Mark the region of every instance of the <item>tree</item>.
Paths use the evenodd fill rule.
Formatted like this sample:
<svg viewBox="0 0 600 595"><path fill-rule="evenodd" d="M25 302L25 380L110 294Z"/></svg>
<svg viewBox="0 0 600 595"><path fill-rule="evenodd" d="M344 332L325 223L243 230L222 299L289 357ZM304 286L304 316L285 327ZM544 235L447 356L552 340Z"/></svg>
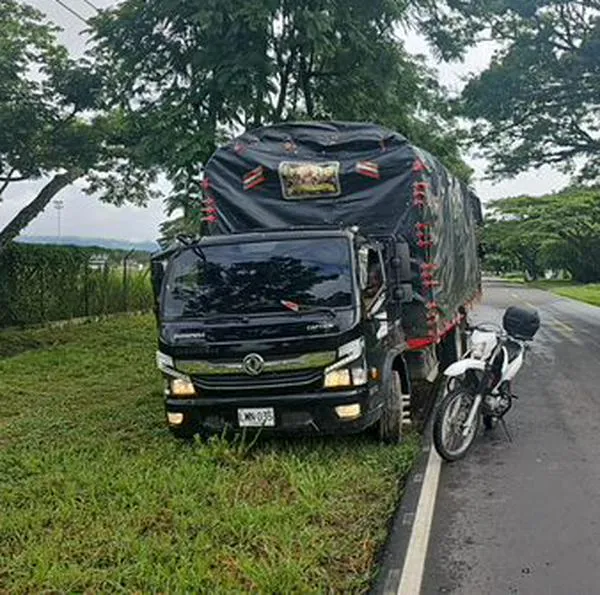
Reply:
<svg viewBox="0 0 600 595"><path fill-rule="evenodd" d="M471 136L491 162L490 173L497 176L511 176L546 164L577 176L580 181L597 182L600 176L600 15L600 0L473 0L469 2L448 1L445 10L438 9L436 18L424 24L444 56L455 57L468 44L486 38L496 42L498 47L490 67L469 82L460 101L460 112L474 122Z"/></svg>
<svg viewBox="0 0 600 595"><path fill-rule="evenodd" d="M136 153L130 147L134 132L116 110L111 113L104 111L100 96L101 79L89 62L72 60L64 47L56 42L56 28L47 23L43 15L29 6L13 0L4 0L0 9L0 202L7 188L22 181L44 179L45 184L38 194L10 221L0 231L0 252L32 221L64 187L84 176L89 181L89 192L99 192L101 199L117 204L128 201L143 205L153 194L150 188L157 172L150 167L138 167Z"/></svg>
<svg viewBox="0 0 600 595"><path fill-rule="evenodd" d="M170 207L189 204L190 180L198 165L204 163L218 144L241 130L283 120L316 119L373 120L399 130L434 153L466 181L471 173L460 157L452 116L433 74L427 70L423 61L407 54L396 34L399 24L408 25L412 17L412 4L398 0L348 0L343 3L333 0L133 0L126 0L115 10L102 12L94 21L97 60L104 68L111 101L125 109L147 138L141 143L147 150L150 161L164 168L176 187ZM183 222L169 223L170 230L199 226L190 207Z"/></svg>
<svg viewBox="0 0 600 595"><path fill-rule="evenodd" d="M486 221L484 231L484 246L485 256L484 263L487 268L500 272L510 272L516 270L521 270L526 278L536 281L542 274L544 269L542 256L544 237L542 232L533 228L529 221L523 221L517 218L509 218L502 212L502 204L496 204L494 212Z"/></svg>
<svg viewBox="0 0 600 595"><path fill-rule="evenodd" d="M500 253L516 258L530 278L534 279L547 267L567 270L575 281L586 283L600 281L600 189L579 188L574 187L559 193L537 198L523 197L503 199L491 204L491 214L486 227L486 250L488 254Z"/></svg>

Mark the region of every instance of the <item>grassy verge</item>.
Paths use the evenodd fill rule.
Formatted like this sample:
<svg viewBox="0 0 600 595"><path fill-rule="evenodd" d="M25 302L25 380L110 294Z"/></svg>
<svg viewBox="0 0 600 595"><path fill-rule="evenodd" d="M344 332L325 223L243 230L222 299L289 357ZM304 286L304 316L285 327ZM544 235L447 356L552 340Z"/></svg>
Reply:
<svg viewBox="0 0 600 595"><path fill-rule="evenodd" d="M94 318L74 320L68 320L64 322L49 322L44 325L23 329L15 328L0 330L0 358L8 358L29 351L46 349L63 345L76 341L85 341L88 337L91 341L98 331L95 325L100 317ZM138 314L123 313L119 314L105 315L119 319Z"/></svg>
<svg viewBox="0 0 600 595"><path fill-rule="evenodd" d="M521 279L508 278L503 280L513 283L523 284L527 286L550 291L558 295L576 300L596 306L600 306L600 284L577 284L569 281L559 280L542 280L534 282L526 283Z"/></svg>
<svg viewBox="0 0 600 595"><path fill-rule="evenodd" d="M419 449L416 439L397 447L383 447L368 437L318 440L260 441L252 450L216 439L208 444L175 442L164 427L160 380L153 368L154 327L150 316L98 322L68 330L68 341L0 361L0 592L240 592L361 592L367 590L373 575L377 551L385 539L387 523L399 494L399 481L407 472Z"/></svg>
<svg viewBox="0 0 600 595"><path fill-rule="evenodd" d="M11 357L29 351L52 348L75 341L81 334L81 327L73 325L67 325L64 327L44 327L20 330L15 329L0 331L0 358Z"/></svg>
<svg viewBox="0 0 600 595"><path fill-rule="evenodd" d="M600 284L577 285L571 284L566 284L563 282L556 285L550 285L542 284L540 287L547 289L558 295L587 303L596 306L600 306Z"/></svg>

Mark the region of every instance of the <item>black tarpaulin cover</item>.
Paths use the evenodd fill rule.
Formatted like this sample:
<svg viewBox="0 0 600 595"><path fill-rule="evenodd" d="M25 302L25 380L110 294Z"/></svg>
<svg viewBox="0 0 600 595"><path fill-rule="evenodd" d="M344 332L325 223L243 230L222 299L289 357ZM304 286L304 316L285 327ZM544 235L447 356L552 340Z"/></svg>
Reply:
<svg viewBox="0 0 600 595"><path fill-rule="evenodd" d="M416 303L406 308L405 330L410 337L440 337L454 319L458 307L471 300L478 293L480 277L476 233L476 227L481 218L481 209L478 198L447 171L436 158L414 146L402 135L372 124L327 122L323 123L287 123L248 132L216 151L205 168L205 211L210 213L211 233L227 233L321 225L358 226L363 234L381 236L394 235L409 242L415 265L413 285L417 295Z"/></svg>

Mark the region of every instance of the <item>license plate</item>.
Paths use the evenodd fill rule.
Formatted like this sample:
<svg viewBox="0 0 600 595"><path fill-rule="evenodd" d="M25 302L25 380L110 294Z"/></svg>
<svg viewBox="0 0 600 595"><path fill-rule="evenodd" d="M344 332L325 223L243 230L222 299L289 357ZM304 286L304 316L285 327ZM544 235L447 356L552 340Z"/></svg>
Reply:
<svg viewBox="0 0 600 595"><path fill-rule="evenodd" d="M275 417L274 408L253 408L251 409L238 409L238 421L240 427L275 427Z"/></svg>

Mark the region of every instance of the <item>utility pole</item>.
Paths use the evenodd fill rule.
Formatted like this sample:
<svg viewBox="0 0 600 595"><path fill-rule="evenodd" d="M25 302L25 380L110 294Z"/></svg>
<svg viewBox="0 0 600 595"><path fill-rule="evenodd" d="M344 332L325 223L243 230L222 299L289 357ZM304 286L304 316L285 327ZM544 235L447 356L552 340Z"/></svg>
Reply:
<svg viewBox="0 0 600 595"><path fill-rule="evenodd" d="M55 199L53 205L57 213L57 239L60 240L61 238L61 213L64 208L64 201L61 199Z"/></svg>

